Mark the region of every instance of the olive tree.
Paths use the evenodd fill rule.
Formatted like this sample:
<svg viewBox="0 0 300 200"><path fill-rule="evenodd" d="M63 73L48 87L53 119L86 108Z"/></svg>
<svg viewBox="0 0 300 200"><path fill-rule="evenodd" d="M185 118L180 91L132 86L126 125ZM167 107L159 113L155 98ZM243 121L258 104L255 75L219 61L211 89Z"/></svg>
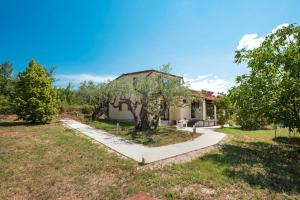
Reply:
<svg viewBox="0 0 300 200"><path fill-rule="evenodd" d="M82 103L87 104L93 107L92 120L95 120L98 115L107 114L108 110L108 105L111 99L110 92L109 93L110 86L109 88L108 83L95 83L92 81L83 81L85 82L81 83L77 92L78 99L79 103Z"/></svg>
<svg viewBox="0 0 300 200"><path fill-rule="evenodd" d="M110 84L110 92L112 99L109 104L115 108L118 108L125 104L133 117L136 129L142 131L150 130L157 127L159 122L159 118L166 110L169 106L181 106L183 97L189 100L191 96L190 90L185 86L183 84L182 79L168 75L171 69L170 65L163 65L160 69L161 73L142 74L133 78L129 76L123 77L113 81Z"/></svg>

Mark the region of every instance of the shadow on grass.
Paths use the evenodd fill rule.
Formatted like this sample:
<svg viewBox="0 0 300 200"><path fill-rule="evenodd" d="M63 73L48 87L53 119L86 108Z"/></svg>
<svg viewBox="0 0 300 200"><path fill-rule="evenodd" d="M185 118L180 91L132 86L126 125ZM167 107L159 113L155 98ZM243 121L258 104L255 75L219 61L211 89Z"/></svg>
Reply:
<svg viewBox="0 0 300 200"><path fill-rule="evenodd" d="M231 126L230 129L232 129L242 131L247 131L251 132L251 131L266 130L274 130L268 127L262 127L258 129L241 129L241 127L239 126Z"/></svg>
<svg viewBox="0 0 300 200"><path fill-rule="evenodd" d="M211 160L221 165L227 166L223 172L224 175L234 179L240 179L250 184L250 185L277 192L284 192L292 194L300 194L300 142L299 137L292 142L297 145L286 145L287 138L278 138L278 143L274 144L262 142L244 142L240 141L230 144L224 144L221 150L222 154L211 154L203 157L204 160Z"/></svg>
<svg viewBox="0 0 300 200"><path fill-rule="evenodd" d="M292 138L284 137L279 137L275 138L272 140L278 143L287 145L291 146L300 147L300 137L290 137Z"/></svg>
<svg viewBox="0 0 300 200"><path fill-rule="evenodd" d="M118 122L120 126L129 127L133 127L133 124L124 122L120 122L116 120L108 119L99 119L95 121L90 121L93 122L98 122L102 123L101 122L111 125L116 126Z"/></svg>
<svg viewBox="0 0 300 200"><path fill-rule="evenodd" d="M9 122L0 122L0 127L6 127L21 126L33 126L40 125L42 124L36 123L34 124L30 122L22 121L13 121Z"/></svg>

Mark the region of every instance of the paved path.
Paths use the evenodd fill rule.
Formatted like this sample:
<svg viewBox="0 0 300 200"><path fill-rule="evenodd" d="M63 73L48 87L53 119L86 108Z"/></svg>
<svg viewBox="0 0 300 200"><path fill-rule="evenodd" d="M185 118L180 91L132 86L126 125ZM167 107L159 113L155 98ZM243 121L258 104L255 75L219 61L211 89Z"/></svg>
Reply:
<svg viewBox="0 0 300 200"><path fill-rule="evenodd" d="M197 150L205 148L217 144L227 135L222 133L216 132L213 129L217 127L197 128L197 133L202 133L202 135L192 140L180 143L174 144L158 147L149 147L126 140L120 137L115 136L104 131L97 129L91 127L74 120L69 119L61 120L65 125L82 133L99 142L113 150L123 155L139 162L143 162L143 158L145 163L149 163L165 159ZM192 128L185 128L184 130L192 132Z"/></svg>

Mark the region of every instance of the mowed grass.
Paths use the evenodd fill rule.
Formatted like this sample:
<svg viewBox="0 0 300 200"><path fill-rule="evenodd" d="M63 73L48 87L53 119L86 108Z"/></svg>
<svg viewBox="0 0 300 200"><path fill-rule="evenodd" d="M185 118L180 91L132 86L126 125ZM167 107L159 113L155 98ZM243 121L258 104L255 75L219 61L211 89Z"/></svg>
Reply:
<svg viewBox="0 0 300 200"><path fill-rule="evenodd" d="M158 127L156 131L147 132L147 133L140 134L134 130L134 126L130 124L123 123L119 123L119 128L117 128L117 122L113 121L105 120L99 121L85 121L90 125L98 129L104 130L110 133L121 137L128 140L131 140L137 143L152 147L162 146L172 144L178 143L186 141L191 140L201 135L197 133L193 133L185 131L178 130L174 127L163 127L165 126Z"/></svg>
<svg viewBox="0 0 300 200"><path fill-rule="evenodd" d="M299 137L288 139L284 131L277 140L273 140L273 132L268 130L260 132L245 132L238 129L228 128L219 130L232 136L232 140L210 153L189 163L173 165L153 169L145 168L140 168L136 162L122 158L114 153L108 151L102 146L93 142L89 139L64 127L58 122L46 125L34 125L18 122L0 122L0 199L113 199L123 199L138 192L149 192L152 196L162 199L275 199L300 199L300 162L300 146Z"/></svg>

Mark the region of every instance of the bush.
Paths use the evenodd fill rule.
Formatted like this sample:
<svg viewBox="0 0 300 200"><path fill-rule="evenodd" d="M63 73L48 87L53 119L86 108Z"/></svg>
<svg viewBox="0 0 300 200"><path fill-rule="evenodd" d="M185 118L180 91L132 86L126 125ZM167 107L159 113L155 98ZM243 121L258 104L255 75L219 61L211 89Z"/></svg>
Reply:
<svg viewBox="0 0 300 200"><path fill-rule="evenodd" d="M92 113L93 111L93 107L88 105L83 105L81 109L81 111L83 114L87 114L88 115Z"/></svg>
<svg viewBox="0 0 300 200"><path fill-rule="evenodd" d="M240 113L237 113L237 124L241 126L241 129L246 130L255 130L262 129L267 125L268 125L267 121L265 120L261 117L256 114L250 113L245 114L241 115Z"/></svg>
<svg viewBox="0 0 300 200"><path fill-rule="evenodd" d="M136 141L138 143L145 145L149 144L154 142L152 138L145 134L139 134L141 135L137 135L134 139L134 141Z"/></svg>
<svg viewBox="0 0 300 200"><path fill-rule="evenodd" d="M234 126L235 124L234 120L231 119L227 121L228 125L230 126Z"/></svg>
<svg viewBox="0 0 300 200"><path fill-rule="evenodd" d="M66 102L62 102L60 105L59 110L61 114L64 113L70 113L68 114L75 113L81 113L87 115L91 115L91 114L93 111L93 107L88 105L77 105L79 104L70 105Z"/></svg>

